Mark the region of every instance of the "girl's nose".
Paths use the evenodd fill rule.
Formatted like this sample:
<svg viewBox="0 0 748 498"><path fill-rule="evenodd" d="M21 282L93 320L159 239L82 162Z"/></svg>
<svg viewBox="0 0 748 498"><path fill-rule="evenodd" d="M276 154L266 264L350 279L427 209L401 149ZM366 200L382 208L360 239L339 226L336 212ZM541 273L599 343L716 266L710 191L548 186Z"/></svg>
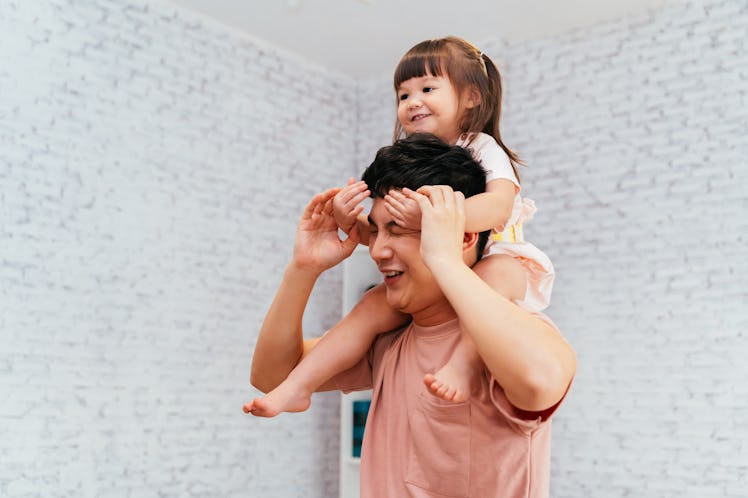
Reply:
<svg viewBox="0 0 748 498"><path fill-rule="evenodd" d="M413 109L422 106L422 101L419 97L414 97L409 100L408 105L409 109Z"/></svg>

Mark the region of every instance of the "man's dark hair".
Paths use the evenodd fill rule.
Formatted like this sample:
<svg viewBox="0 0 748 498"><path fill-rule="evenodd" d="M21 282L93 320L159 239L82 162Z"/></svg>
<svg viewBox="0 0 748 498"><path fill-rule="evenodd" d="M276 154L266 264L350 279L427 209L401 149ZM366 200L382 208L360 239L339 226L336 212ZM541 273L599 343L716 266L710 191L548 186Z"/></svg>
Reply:
<svg viewBox="0 0 748 498"><path fill-rule="evenodd" d="M425 185L450 185L453 190L462 192L466 198L485 192L486 174L482 166L474 159L469 151L459 146L451 146L432 134L418 133L405 138L398 140L391 145L380 148L374 160L364 172L362 179L367 185L373 198L383 198L392 189L401 189L406 187L414 191ZM477 256L480 260L490 231L480 232L477 247Z"/></svg>

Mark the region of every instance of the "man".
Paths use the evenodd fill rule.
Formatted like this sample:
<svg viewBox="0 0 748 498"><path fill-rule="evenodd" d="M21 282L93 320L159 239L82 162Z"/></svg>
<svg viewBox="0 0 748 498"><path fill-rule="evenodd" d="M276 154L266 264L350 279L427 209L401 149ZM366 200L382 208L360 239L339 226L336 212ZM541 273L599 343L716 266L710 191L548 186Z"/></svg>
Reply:
<svg viewBox="0 0 748 498"><path fill-rule="evenodd" d="M550 449L550 419L569 387L577 365L574 352L548 320L526 312L496 292L469 268L478 260L487 234L464 233L464 198L485 190L485 173L463 148L449 146L435 138L417 135L381 149L363 176L374 198L369 215L369 251L384 277L384 291L390 306L413 317L406 329L380 335L364 360L324 385L320 390L337 388L346 391L373 388L373 395L363 443L361 463L361 494L362 498L457 496L515 498L548 496ZM279 384L316 342L302 339L301 318L317 276L349 256L361 236L354 229L348 240L340 241L331 211L336 188L315 197L307 207L297 230L294 254L261 331L252 365L252 383L265 392ZM424 375L443 365L459 342L461 330L471 337L486 367L468 402L456 403L445 401L429 393L423 381ZM396 224L385 207L383 197L392 189L406 189L407 194L419 204L422 214L421 231L406 230ZM346 327L345 318L335 327Z"/></svg>

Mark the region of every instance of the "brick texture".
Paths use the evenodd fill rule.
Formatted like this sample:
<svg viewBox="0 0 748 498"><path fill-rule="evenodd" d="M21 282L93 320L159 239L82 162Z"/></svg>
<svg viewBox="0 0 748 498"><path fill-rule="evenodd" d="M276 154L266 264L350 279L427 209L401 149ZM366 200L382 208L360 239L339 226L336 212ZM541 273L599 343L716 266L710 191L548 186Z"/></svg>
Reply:
<svg viewBox="0 0 748 498"><path fill-rule="evenodd" d="M256 393L248 386L250 359L259 326L290 254L296 221L311 194L340 182L354 161L354 113L339 112L352 106L351 81L165 3L57 0L37 2L9 1L0 6L0 233L0 329L0 496L100 497L117 496L298 496L333 496L337 493L338 399L334 394L318 396L311 412L264 421L243 415L240 405ZM313 297L306 332L316 336L340 316L340 273L336 270L325 276Z"/></svg>
<svg viewBox="0 0 748 498"><path fill-rule="evenodd" d="M379 146L389 143L395 116L390 76L357 82L163 2L99 0L8 1L0 9L0 393L0 497L222 496L331 497L337 494L338 400L334 393L317 396L310 411L263 421L244 417L239 406L255 392L248 386L249 360L259 327L289 255L296 219L311 194L361 172ZM520 44L474 40L499 63L505 77L504 139L524 157L523 189L541 208L524 233L553 258L558 274L550 314L579 353L579 368L573 389L555 420L551 495L555 498L604 497L744 498L748 492L748 398L746 258L748 159L748 5L742 0L686 1L560 36ZM340 272L324 275L304 323L307 335L317 335L337 319L340 308Z"/></svg>

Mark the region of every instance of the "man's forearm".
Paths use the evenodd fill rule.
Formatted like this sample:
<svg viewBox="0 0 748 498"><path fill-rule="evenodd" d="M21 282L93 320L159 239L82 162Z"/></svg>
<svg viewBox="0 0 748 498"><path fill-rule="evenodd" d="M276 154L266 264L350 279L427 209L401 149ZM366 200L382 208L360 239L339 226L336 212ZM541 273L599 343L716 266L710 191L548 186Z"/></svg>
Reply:
<svg viewBox="0 0 748 498"><path fill-rule="evenodd" d="M304 346L302 328L302 318L310 295L319 275L317 271L297 267L293 261L286 267L280 286L263 322L254 351L251 370L251 384L263 392L271 390L283 381L299 361L304 352Z"/></svg>
<svg viewBox="0 0 748 498"><path fill-rule="evenodd" d="M470 335L488 369L502 386L511 402L519 408L531 411L539 411L549 408L561 399L569 384L576 368L575 353L553 326L534 315L522 309L496 292L476 275L468 266L460 263L451 263L432 270L440 286L459 317L464 331Z"/></svg>

